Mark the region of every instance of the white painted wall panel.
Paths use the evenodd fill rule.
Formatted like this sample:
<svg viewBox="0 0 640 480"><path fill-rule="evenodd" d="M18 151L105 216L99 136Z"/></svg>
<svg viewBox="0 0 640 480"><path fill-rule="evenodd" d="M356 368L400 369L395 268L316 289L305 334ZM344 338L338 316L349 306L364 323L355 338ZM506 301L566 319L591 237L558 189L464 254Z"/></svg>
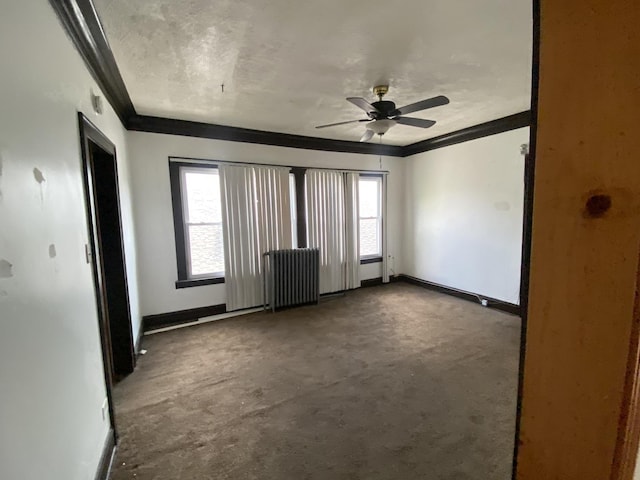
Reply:
<svg viewBox="0 0 640 480"><path fill-rule="evenodd" d="M524 158L520 153L520 145L529 142L529 128L524 128L415 155L408 158L406 170L407 198L403 273L450 287L484 295L512 303L519 303L520 262L521 256Z"/></svg>
<svg viewBox="0 0 640 480"><path fill-rule="evenodd" d="M139 315L132 211L126 148L126 132L106 101L104 116L91 115L90 90L100 92L47 2L3 1L0 28L0 195L0 478L27 480L86 480L94 477L109 427L108 418L103 420L101 409L106 397L92 272L84 257L84 246L88 241L80 156L77 111L84 111L117 146L126 253L133 320L139 325Z"/></svg>
<svg viewBox="0 0 640 480"><path fill-rule="evenodd" d="M138 253L140 281L141 309L143 315L155 314L225 303L225 285L211 285L176 289L177 272L174 230L169 179L168 155L229 161L267 163L283 165L348 169L365 169L378 170L380 165L379 156L316 151L167 135L136 132L129 132L129 155L132 160L133 200L139 244L143 246ZM389 254L397 258L401 246L404 196L403 187L405 159L382 157L382 170L389 170ZM361 265L361 279L381 277L380 264Z"/></svg>

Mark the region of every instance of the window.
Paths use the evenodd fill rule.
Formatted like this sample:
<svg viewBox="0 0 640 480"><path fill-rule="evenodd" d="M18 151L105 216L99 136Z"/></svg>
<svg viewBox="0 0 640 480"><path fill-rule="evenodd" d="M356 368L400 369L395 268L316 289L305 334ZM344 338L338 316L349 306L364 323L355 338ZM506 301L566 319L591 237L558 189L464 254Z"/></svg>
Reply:
<svg viewBox="0 0 640 480"><path fill-rule="evenodd" d="M219 283L224 281L224 271L225 273L220 183L218 169L209 165L203 166L176 163L172 162L170 166L176 239L176 249L178 268L178 280L175 284L178 288L210 283Z"/></svg>
<svg viewBox="0 0 640 480"><path fill-rule="evenodd" d="M382 255L382 221L381 217L382 203L382 178L378 176L361 176L359 180L359 242L361 259L381 259Z"/></svg>
<svg viewBox="0 0 640 480"><path fill-rule="evenodd" d="M219 276L224 276L224 257L219 174L217 169L192 169L183 167L181 169L183 200L183 215L185 239L187 258L188 278Z"/></svg>

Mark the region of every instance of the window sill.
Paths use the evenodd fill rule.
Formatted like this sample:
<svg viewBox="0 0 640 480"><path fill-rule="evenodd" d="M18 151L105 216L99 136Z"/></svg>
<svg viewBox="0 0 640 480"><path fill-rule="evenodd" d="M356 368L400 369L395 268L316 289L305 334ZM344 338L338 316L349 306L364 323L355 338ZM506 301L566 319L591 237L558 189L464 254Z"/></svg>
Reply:
<svg viewBox="0 0 640 480"><path fill-rule="evenodd" d="M360 259L360 263L361 265L374 263L378 263L383 261L382 255L378 257L374 257L362 258Z"/></svg>
<svg viewBox="0 0 640 480"><path fill-rule="evenodd" d="M225 277L212 277L210 278L195 279L183 280L177 280L175 283L176 289L186 288L207 285L218 284L225 283Z"/></svg>

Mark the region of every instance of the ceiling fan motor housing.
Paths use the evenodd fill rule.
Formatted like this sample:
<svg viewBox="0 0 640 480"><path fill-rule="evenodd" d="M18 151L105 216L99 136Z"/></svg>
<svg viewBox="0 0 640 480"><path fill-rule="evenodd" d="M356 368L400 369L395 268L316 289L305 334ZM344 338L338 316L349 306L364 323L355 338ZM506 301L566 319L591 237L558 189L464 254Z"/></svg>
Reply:
<svg viewBox="0 0 640 480"><path fill-rule="evenodd" d="M397 115L393 113L396 111L396 106L394 102L381 100L370 104L378 110L377 112L370 112L371 118L376 119L382 119Z"/></svg>

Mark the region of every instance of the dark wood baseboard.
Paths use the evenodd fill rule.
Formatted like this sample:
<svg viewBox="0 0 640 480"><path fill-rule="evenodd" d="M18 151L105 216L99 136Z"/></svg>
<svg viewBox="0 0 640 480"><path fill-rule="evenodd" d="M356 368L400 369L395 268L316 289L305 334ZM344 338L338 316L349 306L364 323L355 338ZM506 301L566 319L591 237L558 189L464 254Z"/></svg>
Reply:
<svg viewBox="0 0 640 480"><path fill-rule="evenodd" d="M449 287L424 280L404 274L400 274L395 281L402 281L425 288L467 300L476 303L480 303L481 299L486 300L489 308L497 309L513 315L520 316L521 312L520 306L499 300L494 298L479 294L453 289Z"/></svg>
<svg viewBox="0 0 640 480"><path fill-rule="evenodd" d="M375 278L362 280L361 283L361 287L371 287L376 286L383 285L382 277L377 277Z"/></svg>
<svg viewBox="0 0 640 480"><path fill-rule="evenodd" d="M110 429L104 445L97 471L96 470L95 480L108 480L111 468L116 452L116 442L114 430Z"/></svg>
<svg viewBox="0 0 640 480"><path fill-rule="evenodd" d="M226 304L218 304L209 306L159 314L143 316L143 331L147 332L162 328L193 322L205 317L222 314L227 312L226 308Z"/></svg>
<svg viewBox="0 0 640 480"><path fill-rule="evenodd" d="M197 321L201 318L227 313L226 304L220 304L172 312L144 316L141 332L150 332L159 329ZM489 301L488 306L514 315L520 315L520 309L518 305L512 304L482 295L459 291L407 275L401 274L389 277L390 283L402 281L478 303L483 299ZM382 277L361 280L361 288L383 285ZM333 292L328 294L322 294L321 297L343 294L346 292ZM141 339L136 342L136 352L139 351Z"/></svg>
<svg viewBox="0 0 640 480"><path fill-rule="evenodd" d="M361 284L359 288L363 288L384 285L382 277L376 277L374 278L361 280ZM358 289L354 289L344 290L333 292L325 293L320 295L321 298L328 296L332 296L345 294L350 291ZM391 278L391 276L389 281L393 281Z"/></svg>
<svg viewBox="0 0 640 480"><path fill-rule="evenodd" d="M493 301L489 300L489 307L500 310L513 315L521 316L521 307L518 305L505 302L497 301L497 303L490 303Z"/></svg>

